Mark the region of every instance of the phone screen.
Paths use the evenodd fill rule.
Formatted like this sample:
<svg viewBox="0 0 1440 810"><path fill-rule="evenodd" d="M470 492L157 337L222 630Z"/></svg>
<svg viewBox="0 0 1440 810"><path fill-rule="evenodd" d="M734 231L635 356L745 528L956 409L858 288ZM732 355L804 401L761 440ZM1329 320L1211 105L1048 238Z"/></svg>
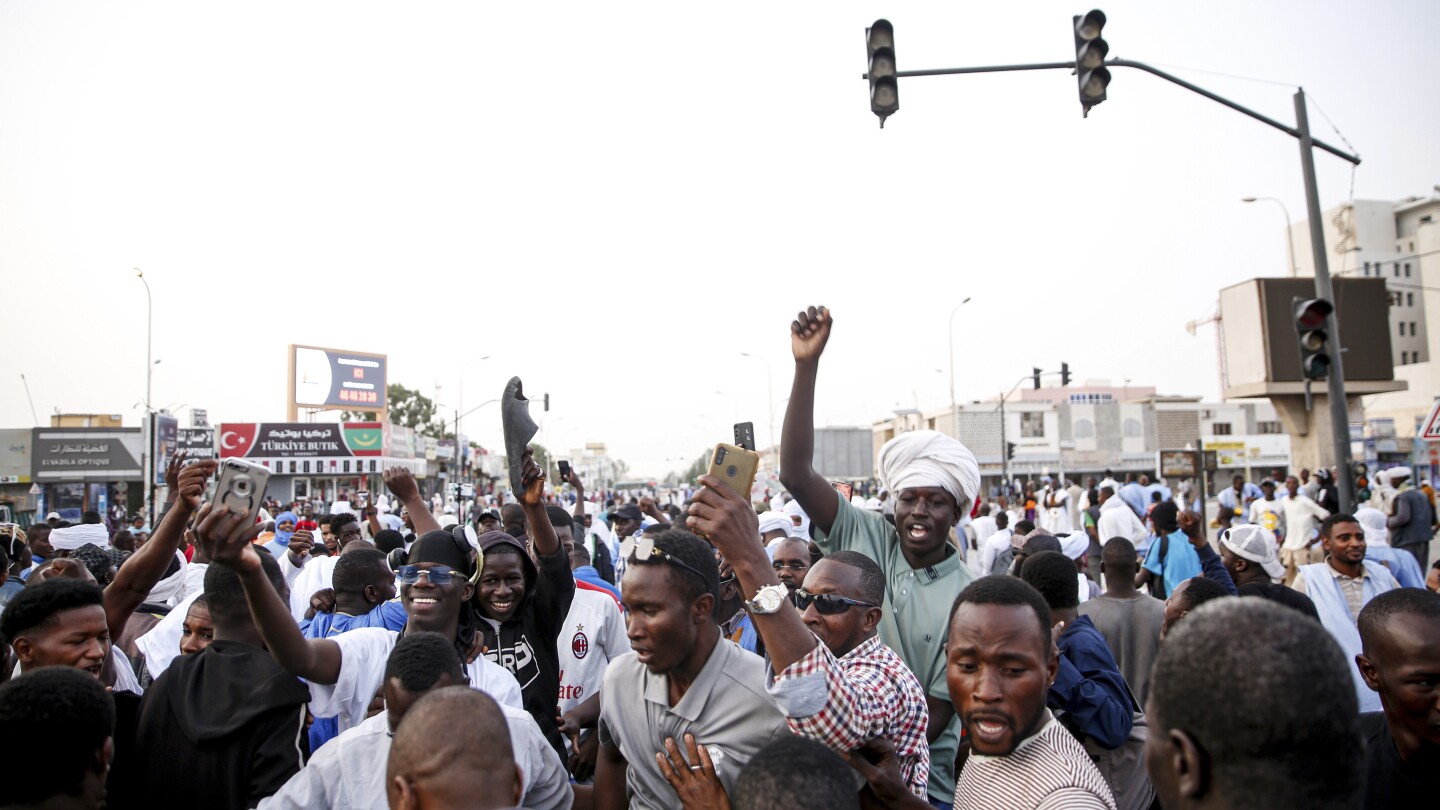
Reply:
<svg viewBox="0 0 1440 810"><path fill-rule="evenodd" d="M841 495L845 500L849 501L853 495L853 487L850 483L844 482L836 482L832 485Z"/></svg>

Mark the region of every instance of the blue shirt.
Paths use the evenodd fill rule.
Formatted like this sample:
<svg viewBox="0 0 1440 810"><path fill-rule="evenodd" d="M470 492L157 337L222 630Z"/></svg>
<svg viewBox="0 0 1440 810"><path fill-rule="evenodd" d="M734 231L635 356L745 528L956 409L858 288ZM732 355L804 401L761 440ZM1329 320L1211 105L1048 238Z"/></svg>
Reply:
<svg viewBox="0 0 1440 810"><path fill-rule="evenodd" d="M1124 484L1117 493L1142 519L1147 513L1149 505L1147 490L1136 482Z"/></svg>
<svg viewBox="0 0 1440 810"><path fill-rule="evenodd" d="M579 581L602 588L611 593L618 601L620 597L620 592L618 588L601 578L595 566L583 566L572 570L573 577Z"/></svg>
<svg viewBox="0 0 1440 810"><path fill-rule="evenodd" d="M1124 744L1133 727L1133 714L1138 708L1103 636L1087 616L1079 616L1065 628L1057 642L1060 654L1059 668L1047 697L1047 707L1068 716L1070 724L1091 737L1102 747L1113 750Z"/></svg>
<svg viewBox="0 0 1440 810"><path fill-rule="evenodd" d="M1178 584L1193 577L1202 575L1204 571L1199 556L1184 532L1178 530L1168 536L1168 543L1163 543L1157 538L1147 550L1143 567L1158 577L1162 578L1165 594L1170 594ZM1163 545L1168 546L1163 564L1160 558L1160 551Z"/></svg>

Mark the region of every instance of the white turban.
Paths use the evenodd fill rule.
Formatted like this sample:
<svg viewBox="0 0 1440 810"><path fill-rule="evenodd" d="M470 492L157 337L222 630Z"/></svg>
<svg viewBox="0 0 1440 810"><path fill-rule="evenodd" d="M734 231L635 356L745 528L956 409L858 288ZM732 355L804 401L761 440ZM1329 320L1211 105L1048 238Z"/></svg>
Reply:
<svg viewBox="0 0 1440 810"><path fill-rule="evenodd" d="M1411 468L1404 466L1398 466L1387 470L1387 480L1392 481L1411 477L1412 472Z"/></svg>
<svg viewBox="0 0 1440 810"><path fill-rule="evenodd" d="M762 536L773 531L784 530L787 536L793 535L796 528L788 515L777 511L767 511L759 516L759 532Z"/></svg>
<svg viewBox="0 0 1440 810"><path fill-rule="evenodd" d="M784 514L792 520L792 526L791 535L807 539L810 537L810 519L798 500L792 498L784 507ZM796 518L800 519L798 525L793 522Z"/></svg>
<svg viewBox="0 0 1440 810"><path fill-rule="evenodd" d="M93 544L103 549L110 547L108 530L104 524L96 523L92 524L79 524L68 527L54 529L50 536L50 544L57 550L74 550L86 544Z"/></svg>
<svg viewBox="0 0 1440 810"><path fill-rule="evenodd" d="M1089 548L1089 535L1082 530L1072 532L1059 538L1061 543L1061 550L1068 558L1075 560L1085 556Z"/></svg>
<svg viewBox="0 0 1440 810"><path fill-rule="evenodd" d="M1354 516L1362 528L1367 545L1388 545L1389 532L1386 515L1379 510L1368 506L1363 506L1355 511Z"/></svg>
<svg viewBox="0 0 1440 810"><path fill-rule="evenodd" d="M175 555L179 564L176 573L162 579L153 586L145 601L152 604L172 605L183 597L186 572L188 564L184 557L183 553L177 550Z"/></svg>
<svg viewBox="0 0 1440 810"><path fill-rule="evenodd" d="M902 434L883 445L877 456L881 485L891 492L899 493L906 489L925 487L941 487L954 498L963 513L969 514L980 487L980 472L974 454L960 442L937 431L925 430Z"/></svg>

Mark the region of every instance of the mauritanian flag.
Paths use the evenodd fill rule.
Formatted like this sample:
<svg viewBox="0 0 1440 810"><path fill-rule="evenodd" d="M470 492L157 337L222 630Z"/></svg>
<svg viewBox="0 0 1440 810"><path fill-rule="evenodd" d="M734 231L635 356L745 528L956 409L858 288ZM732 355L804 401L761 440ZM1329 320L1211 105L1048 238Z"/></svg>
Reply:
<svg viewBox="0 0 1440 810"><path fill-rule="evenodd" d="M383 435L382 424L378 422L366 422L364 423L344 423L343 429L345 444L355 456L382 456L382 445Z"/></svg>

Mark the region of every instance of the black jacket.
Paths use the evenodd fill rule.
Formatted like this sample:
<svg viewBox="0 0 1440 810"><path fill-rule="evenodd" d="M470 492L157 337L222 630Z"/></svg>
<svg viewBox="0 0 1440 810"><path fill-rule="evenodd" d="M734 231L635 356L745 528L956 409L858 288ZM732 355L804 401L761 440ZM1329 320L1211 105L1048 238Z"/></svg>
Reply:
<svg viewBox="0 0 1440 810"><path fill-rule="evenodd" d="M199 654L177 658L148 690L143 701L137 733L138 776L147 807L215 810L254 807L260 799L271 795L302 767L308 755L305 721L309 690L300 680L285 672L266 650L231 641L216 641Z"/></svg>
<svg viewBox="0 0 1440 810"><path fill-rule="evenodd" d="M551 557L539 556L540 566L538 570L521 541L500 532L488 532L479 540L487 555L490 548L502 543L515 546L525 574L526 593L513 617L498 627L479 610L479 591L475 590L486 658L514 673L521 686L524 705L564 762L567 756L555 719L558 712L559 678L558 638L573 601L575 584L568 556L562 547Z"/></svg>

